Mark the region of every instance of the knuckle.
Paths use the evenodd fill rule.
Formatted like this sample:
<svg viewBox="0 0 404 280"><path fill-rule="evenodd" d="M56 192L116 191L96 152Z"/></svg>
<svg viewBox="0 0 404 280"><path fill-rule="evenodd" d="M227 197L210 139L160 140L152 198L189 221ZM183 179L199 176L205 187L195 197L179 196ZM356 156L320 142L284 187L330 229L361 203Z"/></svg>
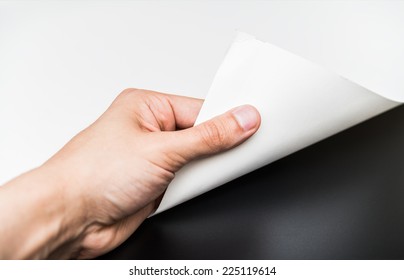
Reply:
<svg viewBox="0 0 404 280"><path fill-rule="evenodd" d="M134 88L127 88L123 90L120 95L124 96L135 93L135 92L139 91L138 89Z"/></svg>
<svg viewBox="0 0 404 280"><path fill-rule="evenodd" d="M211 122L207 122L201 132L202 134L202 138L203 144L204 144L214 151L218 151L225 147L227 147L229 143L228 142L227 131L225 125L221 122L217 122L209 121Z"/></svg>
<svg viewBox="0 0 404 280"><path fill-rule="evenodd" d="M147 98L152 95L150 91L142 89L134 88L127 88L122 91L119 96L121 96L125 98L138 99L138 98L142 99Z"/></svg>
<svg viewBox="0 0 404 280"><path fill-rule="evenodd" d="M145 93L144 92L144 91L139 89L133 88L128 88L126 89L125 89L117 96L116 101L117 102L121 104L125 104L129 103L130 104L137 101L138 100L144 98Z"/></svg>

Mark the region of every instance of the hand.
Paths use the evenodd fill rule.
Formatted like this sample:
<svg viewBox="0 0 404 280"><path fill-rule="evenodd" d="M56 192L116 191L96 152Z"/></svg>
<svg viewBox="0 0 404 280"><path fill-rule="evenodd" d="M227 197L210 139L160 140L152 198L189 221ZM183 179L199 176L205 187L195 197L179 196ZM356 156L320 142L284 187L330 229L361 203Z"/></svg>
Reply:
<svg viewBox="0 0 404 280"><path fill-rule="evenodd" d="M54 245L47 245L47 252L35 256L57 258L92 258L105 253L116 247L129 237L148 216L155 210L162 195L178 170L187 163L195 159L215 154L238 145L255 133L260 125L260 116L256 109L251 106L241 106L192 128L202 104L202 100L142 90L128 89L121 93L106 112L93 124L75 137L53 157L31 174L31 178L49 178L38 190L43 193L50 189L59 197L60 201L48 202L61 204L58 216L61 221L57 229L58 234L53 234Z"/></svg>

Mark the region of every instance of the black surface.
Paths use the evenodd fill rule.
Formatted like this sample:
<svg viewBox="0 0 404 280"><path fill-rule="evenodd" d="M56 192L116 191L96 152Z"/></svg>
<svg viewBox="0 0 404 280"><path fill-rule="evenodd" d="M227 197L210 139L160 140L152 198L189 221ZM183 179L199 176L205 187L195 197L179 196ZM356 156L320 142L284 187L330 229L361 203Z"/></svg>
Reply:
<svg viewBox="0 0 404 280"><path fill-rule="evenodd" d="M108 259L398 259L404 259L404 106L392 110L273 163L148 220L123 245L101 258Z"/></svg>

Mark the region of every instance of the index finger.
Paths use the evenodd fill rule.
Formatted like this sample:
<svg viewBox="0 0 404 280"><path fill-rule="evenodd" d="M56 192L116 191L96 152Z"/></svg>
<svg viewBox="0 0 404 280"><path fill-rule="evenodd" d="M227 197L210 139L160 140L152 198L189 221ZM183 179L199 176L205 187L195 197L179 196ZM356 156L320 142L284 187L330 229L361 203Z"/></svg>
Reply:
<svg viewBox="0 0 404 280"><path fill-rule="evenodd" d="M184 96L167 94L166 95L168 98L174 114L176 122L177 129L183 129L188 128L193 126L203 104L204 100L196 98Z"/></svg>

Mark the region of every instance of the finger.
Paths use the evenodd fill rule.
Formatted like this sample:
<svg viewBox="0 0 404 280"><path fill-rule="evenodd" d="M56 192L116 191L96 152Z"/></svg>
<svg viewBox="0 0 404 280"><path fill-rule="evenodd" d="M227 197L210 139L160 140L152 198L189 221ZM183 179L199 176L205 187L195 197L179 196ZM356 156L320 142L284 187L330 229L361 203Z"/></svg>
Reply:
<svg viewBox="0 0 404 280"><path fill-rule="evenodd" d="M130 88L123 91L115 100L113 104L117 104L124 105L124 107L129 107L130 112L142 112L142 118L146 119L149 123L157 123L161 130L171 130L188 128L193 126L204 101L203 99L175 95L148 90ZM146 114L141 110L146 107L150 112L148 120ZM147 104L148 106L139 106Z"/></svg>
<svg viewBox="0 0 404 280"><path fill-rule="evenodd" d="M172 146L172 152L176 153L187 161L190 161L196 158L212 155L229 149L238 145L246 140L258 130L261 121L259 112L252 105L244 105L233 109L223 114L196 126L185 130L174 132L175 136L175 140Z"/></svg>
<svg viewBox="0 0 404 280"><path fill-rule="evenodd" d="M203 104L204 100L195 98L175 95L165 94L168 98L174 114L176 122L177 128L182 129L188 128L193 126L201 108Z"/></svg>

